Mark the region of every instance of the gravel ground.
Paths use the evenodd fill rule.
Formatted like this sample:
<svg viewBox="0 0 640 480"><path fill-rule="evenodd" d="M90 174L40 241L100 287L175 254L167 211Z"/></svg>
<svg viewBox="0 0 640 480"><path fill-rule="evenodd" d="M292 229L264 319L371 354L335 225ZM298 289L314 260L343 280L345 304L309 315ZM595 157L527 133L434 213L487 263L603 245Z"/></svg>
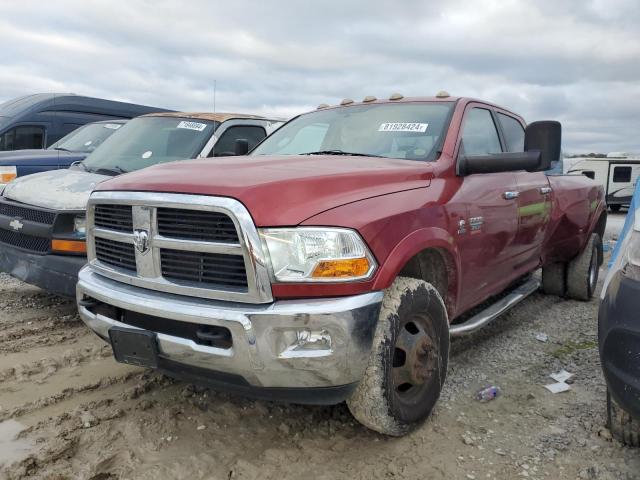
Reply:
<svg viewBox="0 0 640 480"><path fill-rule="evenodd" d="M529 478L534 479L640 479L640 451L620 447L605 428L605 387L599 364L596 339L596 301L584 303L535 294L476 335L453 342L450 369L443 395L432 416L423 427L403 438L387 438L366 430L352 419L344 405L324 408L276 404L232 397L175 381L152 372L115 363L109 347L87 330L76 315L74 304L0 274L0 478L156 479L161 478L254 479L418 478L443 479ZM575 374L570 392L550 394L542 386L553 381L547 375L563 368ZM472 395L488 383L502 387L502 396L488 403L477 403ZM536 333L548 334L548 342L536 341ZM620 220L611 223L619 229Z"/></svg>

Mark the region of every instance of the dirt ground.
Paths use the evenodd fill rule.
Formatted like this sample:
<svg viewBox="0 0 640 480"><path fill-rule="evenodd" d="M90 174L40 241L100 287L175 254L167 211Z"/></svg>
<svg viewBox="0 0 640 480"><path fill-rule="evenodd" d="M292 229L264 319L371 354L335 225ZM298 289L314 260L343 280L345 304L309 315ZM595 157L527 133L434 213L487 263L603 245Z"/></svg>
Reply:
<svg viewBox="0 0 640 480"><path fill-rule="evenodd" d="M371 432L355 422L344 405L324 408L276 404L231 397L168 379L155 373L115 363L108 346L87 330L76 315L74 304L0 274L0 478L157 479L161 478L220 479L388 479L392 478L465 479L565 479L640 479L640 451L620 447L605 428L605 387L598 360L596 329L597 300L585 304L536 293L483 331L453 343L447 384L433 416L418 430L404 438L387 438ZM553 395L541 386L553 382L547 375L563 368L575 374L571 391ZM472 399L476 390L491 383L500 386L504 395L486 404ZM535 339L538 332L548 335L547 343ZM613 218L614 231L621 226L620 218Z"/></svg>

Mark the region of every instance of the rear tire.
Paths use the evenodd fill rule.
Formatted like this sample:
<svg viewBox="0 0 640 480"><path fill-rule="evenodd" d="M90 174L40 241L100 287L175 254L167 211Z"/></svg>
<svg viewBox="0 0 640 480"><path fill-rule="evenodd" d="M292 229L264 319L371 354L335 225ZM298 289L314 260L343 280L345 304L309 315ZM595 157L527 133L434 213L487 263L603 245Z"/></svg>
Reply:
<svg viewBox="0 0 640 480"><path fill-rule="evenodd" d="M573 299L587 301L593 297L597 285L600 263L600 258L602 258L602 244L599 234L593 233L590 237L583 251L567 265L567 296Z"/></svg>
<svg viewBox="0 0 640 480"><path fill-rule="evenodd" d="M612 204L614 205L609 205L610 210L615 213L619 212L621 208L621 205L619 204Z"/></svg>
<svg viewBox="0 0 640 480"><path fill-rule="evenodd" d="M624 445L632 447L640 447L640 419L633 417L619 406L607 390L607 425L613 437Z"/></svg>
<svg viewBox="0 0 640 480"><path fill-rule="evenodd" d="M564 296L566 292L566 263L552 263L542 267L542 289L545 294L549 295Z"/></svg>
<svg viewBox="0 0 640 480"><path fill-rule="evenodd" d="M347 403L352 414L360 423L380 433L393 436L402 436L418 426L428 417L438 399L446 376L449 351L448 319L445 305L438 291L430 284L424 281L400 276L385 293L372 347L371 355L363 378Z"/></svg>

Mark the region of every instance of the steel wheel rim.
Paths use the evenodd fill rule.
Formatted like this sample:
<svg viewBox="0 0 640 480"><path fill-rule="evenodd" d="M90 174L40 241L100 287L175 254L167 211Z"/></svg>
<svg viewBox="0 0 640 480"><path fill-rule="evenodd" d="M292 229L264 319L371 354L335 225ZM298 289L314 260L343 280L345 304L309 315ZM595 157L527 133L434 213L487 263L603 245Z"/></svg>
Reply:
<svg viewBox="0 0 640 480"><path fill-rule="evenodd" d="M430 381L437 369L437 346L432 337L425 327L428 323L425 315L415 315L401 323L394 345L392 371L393 392L398 401L405 404L414 404L420 400L425 390L429 388Z"/></svg>

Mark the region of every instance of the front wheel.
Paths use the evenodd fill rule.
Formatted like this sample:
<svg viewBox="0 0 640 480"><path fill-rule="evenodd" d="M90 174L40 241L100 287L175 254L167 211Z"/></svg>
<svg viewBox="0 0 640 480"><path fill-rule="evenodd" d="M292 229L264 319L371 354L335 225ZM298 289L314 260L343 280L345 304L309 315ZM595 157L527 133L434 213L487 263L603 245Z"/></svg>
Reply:
<svg viewBox="0 0 640 480"><path fill-rule="evenodd" d="M404 435L417 426L428 417L439 397L446 375L449 351L448 319L445 305L438 291L430 284L421 280L399 277L385 293L374 338L370 360L362 380L347 402L350 411L359 422L376 431L387 435L398 436Z"/></svg>

